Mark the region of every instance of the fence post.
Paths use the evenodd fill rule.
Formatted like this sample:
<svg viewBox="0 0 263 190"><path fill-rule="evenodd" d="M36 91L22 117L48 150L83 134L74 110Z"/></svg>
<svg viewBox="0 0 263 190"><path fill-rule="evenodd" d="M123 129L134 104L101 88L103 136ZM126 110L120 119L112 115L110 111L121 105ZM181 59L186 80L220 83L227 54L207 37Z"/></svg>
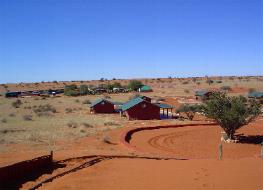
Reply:
<svg viewBox="0 0 263 190"><path fill-rule="evenodd" d="M261 157L263 160L263 141L261 144Z"/></svg>
<svg viewBox="0 0 263 190"><path fill-rule="evenodd" d="M222 143L220 143L219 148L219 160L222 160L223 152L223 148Z"/></svg>
<svg viewBox="0 0 263 190"><path fill-rule="evenodd" d="M50 154L51 158L51 162L53 162L53 151L51 151Z"/></svg>

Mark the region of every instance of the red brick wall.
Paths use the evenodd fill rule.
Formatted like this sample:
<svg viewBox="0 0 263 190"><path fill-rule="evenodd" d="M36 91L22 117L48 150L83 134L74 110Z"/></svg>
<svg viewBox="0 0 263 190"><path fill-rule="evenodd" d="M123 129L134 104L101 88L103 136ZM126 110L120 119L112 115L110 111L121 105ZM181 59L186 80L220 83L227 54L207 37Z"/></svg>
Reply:
<svg viewBox="0 0 263 190"><path fill-rule="evenodd" d="M160 109L159 107L152 104L148 102L144 101L135 106L131 108L125 112L128 119L131 120L136 120L134 119L142 120L159 119L160 119ZM143 105L146 105L146 107L143 107Z"/></svg>

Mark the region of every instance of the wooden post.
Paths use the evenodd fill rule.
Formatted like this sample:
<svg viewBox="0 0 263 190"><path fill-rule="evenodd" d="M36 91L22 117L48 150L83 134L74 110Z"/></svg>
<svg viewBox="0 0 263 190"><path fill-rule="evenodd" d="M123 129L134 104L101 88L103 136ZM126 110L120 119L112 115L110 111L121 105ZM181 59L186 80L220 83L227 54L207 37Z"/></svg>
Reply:
<svg viewBox="0 0 263 190"><path fill-rule="evenodd" d="M222 142L221 144L220 142L219 149L219 160L222 160L223 152Z"/></svg>

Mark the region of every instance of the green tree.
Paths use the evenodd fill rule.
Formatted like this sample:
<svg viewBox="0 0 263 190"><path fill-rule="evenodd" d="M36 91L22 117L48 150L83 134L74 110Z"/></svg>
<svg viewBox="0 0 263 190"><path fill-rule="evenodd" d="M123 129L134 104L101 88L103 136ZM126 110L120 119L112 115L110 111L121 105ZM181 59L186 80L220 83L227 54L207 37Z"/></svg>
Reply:
<svg viewBox="0 0 263 190"><path fill-rule="evenodd" d="M142 82L137 80L133 80L129 82L131 83L128 84L128 88L134 91L137 91L139 88L143 86Z"/></svg>
<svg viewBox="0 0 263 190"><path fill-rule="evenodd" d="M69 96L78 96L79 94L77 86L74 84L70 85L66 85L64 89L64 95Z"/></svg>
<svg viewBox="0 0 263 190"><path fill-rule="evenodd" d="M79 91L80 95L87 95L89 93L89 89L87 85L80 85L80 87Z"/></svg>
<svg viewBox="0 0 263 190"><path fill-rule="evenodd" d="M177 109L177 113L185 113L187 117L189 120L193 120L193 119L195 115L195 113L200 111L200 106L198 105L193 105L185 104L181 106Z"/></svg>
<svg viewBox="0 0 263 190"><path fill-rule="evenodd" d="M231 140L233 138L236 131L238 129L252 121L261 113L260 108L260 104L253 100L249 101L244 97L242 96L233 97L229 97L224 93L214 93L211 97L211 99L206 102L202 108L203 113L209 118L211 118L215 120L221 127L226 133Z"/></svg>

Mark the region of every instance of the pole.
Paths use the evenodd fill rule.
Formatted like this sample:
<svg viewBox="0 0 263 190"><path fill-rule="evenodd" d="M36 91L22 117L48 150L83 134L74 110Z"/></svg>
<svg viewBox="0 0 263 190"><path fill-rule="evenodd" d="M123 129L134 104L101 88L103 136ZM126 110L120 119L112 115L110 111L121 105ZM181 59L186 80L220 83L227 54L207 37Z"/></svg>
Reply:
<svg viewBox="0 0 263 190"><path fill-rule="evenodd" d="M223 152L223 148L222 143L220 143L219 148L219 160L222 160Z"/></svg>

